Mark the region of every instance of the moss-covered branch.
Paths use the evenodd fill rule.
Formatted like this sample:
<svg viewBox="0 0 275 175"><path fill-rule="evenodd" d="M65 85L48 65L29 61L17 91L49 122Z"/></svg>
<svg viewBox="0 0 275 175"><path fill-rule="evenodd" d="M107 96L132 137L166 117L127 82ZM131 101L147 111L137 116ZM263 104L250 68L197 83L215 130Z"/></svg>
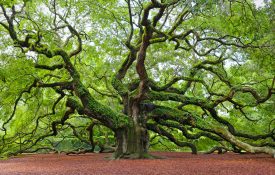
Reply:
<svg viewBox="0 0 275 175"><path fill-rule="evenodd" d="M180 102L186 104L191 104L199 106L206 109L211 108L213 107L213 103L211 101L204 99L196 97L190 97L188 96L175 93L165 92L157 92L152 90L150 91L149 91L147 95L148 99L152 100L153 101L167 101L172 100L170 101Z"/></svg>
<svg viewBox="0 0 275 175"><path fill-rule="evenodd" d="M147 125L146 125L148 129L161 135L168 138L171 141L177 145L181 147L187 147L191 148L193 154L196 154L197 152L197 148L191 143L180 141L175 138L172 134L168 132L163 128L162 127L157 125L157 124L148 123Z"/></svg>

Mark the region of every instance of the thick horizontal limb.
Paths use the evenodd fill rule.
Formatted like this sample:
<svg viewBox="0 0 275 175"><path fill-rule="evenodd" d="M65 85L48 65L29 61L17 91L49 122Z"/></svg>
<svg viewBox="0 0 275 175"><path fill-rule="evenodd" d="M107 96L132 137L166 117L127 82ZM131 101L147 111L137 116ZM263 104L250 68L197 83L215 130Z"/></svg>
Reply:
<svg viewBox="0 0 275 175"><path fill-rule="evenodd" d="M177 140L172 134L168 132L163 128L159 126L156 125L158 124L152 124L150 123L146 125L148 129L161 135L168 138L171 141L177 145L181 147L187 147L191 148L193 154L196 154L197 152L197 148L192 143L184 142Z"/></svg>

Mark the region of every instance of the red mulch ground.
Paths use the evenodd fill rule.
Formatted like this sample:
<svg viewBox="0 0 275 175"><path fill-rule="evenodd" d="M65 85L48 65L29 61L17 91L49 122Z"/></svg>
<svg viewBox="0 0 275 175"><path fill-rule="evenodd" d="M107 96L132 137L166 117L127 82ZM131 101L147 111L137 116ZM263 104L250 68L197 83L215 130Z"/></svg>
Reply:
<svg viewBox="0 0 275 175"><path fill-rule="evenodd" d="M230 153L222 155L213 154L209 155L193 155L189 153L161 152L163 153L153 153L154 155L165 156L167 159L143 160L108 160L103 158L111 154L100 154L70 155L70 156L59 154L26 155L22 157L14 158L0 162L0 174L3 175L32 175L36 174L43 175L84 175L88 174L99 175L134 175L138 174L143 175L275 175L275 159L267 155L257 154L259 155L251 155L249 154L241 155Z"/></svg>

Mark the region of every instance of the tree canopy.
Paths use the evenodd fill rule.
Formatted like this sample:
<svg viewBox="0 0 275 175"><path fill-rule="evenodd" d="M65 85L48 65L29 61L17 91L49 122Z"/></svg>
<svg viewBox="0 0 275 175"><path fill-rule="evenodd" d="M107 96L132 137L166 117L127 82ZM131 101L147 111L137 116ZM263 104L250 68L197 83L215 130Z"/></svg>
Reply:
<svg viewBox="0 0 275 175"><path fill-rule="evenodd" d="M237 1L199 0L61 0L5 0L0 2L0 110L0 153L3 157L27 152L56 151L59 144L67 140L74 140L73 148L93 151L96 145L103 147L107 145L115 151L114 158L142 158L151 157L147 150L161 148L165 145L190 148L192 152L211 150L259 153L275 154L275 109L274 96L275 92L274 29L274 2L267 1L263 7L256 7L252 1L246 0Z"/></svg>

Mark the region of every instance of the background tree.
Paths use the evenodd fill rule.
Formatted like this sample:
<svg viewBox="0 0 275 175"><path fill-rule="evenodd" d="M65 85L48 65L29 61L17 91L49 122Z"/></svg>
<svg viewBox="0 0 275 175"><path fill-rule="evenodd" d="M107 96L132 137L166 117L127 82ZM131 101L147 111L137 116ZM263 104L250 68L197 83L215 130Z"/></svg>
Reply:
<svg viewBox="0 0 275 175"><path fill-rule="evenodd" d="M102 139L94 140L94 134L100 135L113 133L115 138L106 136L106 142L99 145L111 142L116 146L114 158L138 158L151 157L147 152L151 141L157 138L165 138L181 147L189 147L195 154L201 142L207 139L215 149L232 150L236 152L266 153L274 156L275 125L274 116L274 17L269 11L274 7L272 2L257 10L251 1L218 1L148 0L100 1L71 0L23 1L1 1L1 63L0 76L2 80L1 85L1 146L0 151L2 155L11 155L26 152L35 152L41 149L54 150L63 139L76 138L94 150L95 142L99 143ZM61 139L57 144L53 136L57 136Z"/></svg>

